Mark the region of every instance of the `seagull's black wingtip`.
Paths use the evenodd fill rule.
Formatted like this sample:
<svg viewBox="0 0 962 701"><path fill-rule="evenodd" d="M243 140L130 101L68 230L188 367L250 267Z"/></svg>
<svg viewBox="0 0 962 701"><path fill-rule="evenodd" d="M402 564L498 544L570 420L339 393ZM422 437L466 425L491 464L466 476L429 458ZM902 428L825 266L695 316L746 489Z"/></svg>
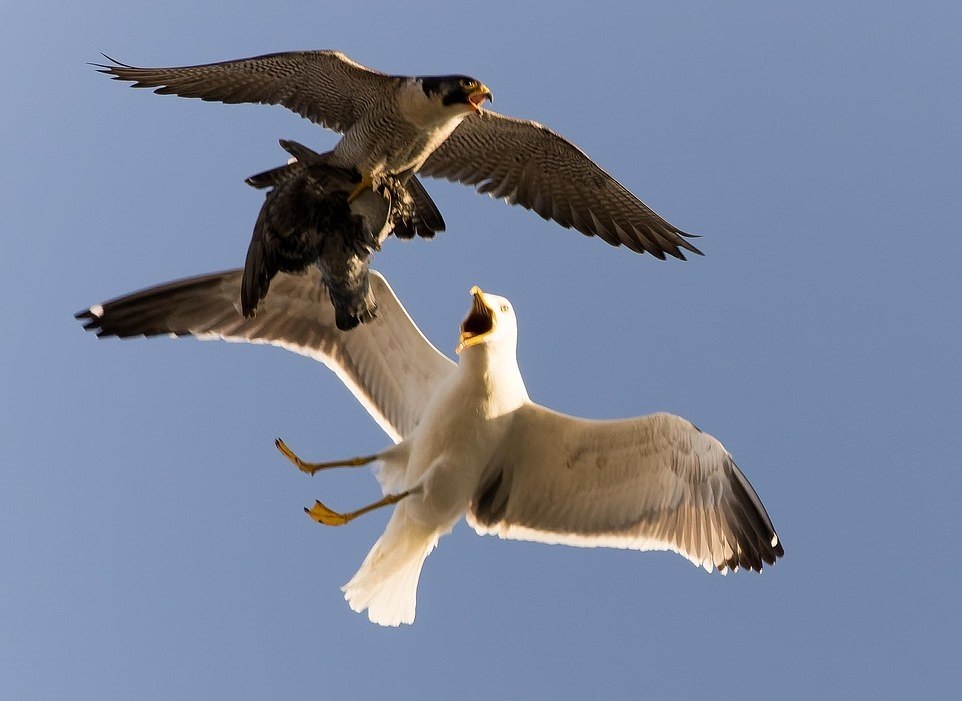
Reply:
<svg viewBox="0 0 962 701"><path fill-rule="evenodd" d="M102 317L93 312L92 308L88 308L74 313L74 318L81 322L85 331L89 331L95 333L99 338L106 333L102 325Z"/></svg>

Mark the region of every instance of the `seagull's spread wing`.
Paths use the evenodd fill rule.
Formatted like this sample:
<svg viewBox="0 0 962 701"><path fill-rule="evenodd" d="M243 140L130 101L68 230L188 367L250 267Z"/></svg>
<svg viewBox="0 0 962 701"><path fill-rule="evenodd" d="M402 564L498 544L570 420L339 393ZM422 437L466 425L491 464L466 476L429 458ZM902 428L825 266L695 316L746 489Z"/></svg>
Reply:
<svg viewBox="0 0 962 701"><path fill-rule="evenodd" d="M242 272L238 270L195 277L160 285L97 305L76 315L86 321L85 327L101 336L193 335L200 338L276 345L320 361L333 370L391 438L397 442L413 430L437 385L456 366L427 341L412 321L383 277L371 270L370 279L381 313L372 321L349 332L338 331L326 288L322 285L316 268L303 275L277 274L255 318L247 319L241 314L239 294Z"/></svg>
<svg viewBox="0 0 962 701"><path fill-rule="evenodd" d="M592 421L566 416L531 403L519 409L505 442L487 470L468 514L469 523L480 533L515 539L585 546L603 546L647 550L672 550L704 568L761 570L763 563L773 564L784 552L769 518L756 493L720 442L676 415L658 414L620 421Z"/></svg>
<svg viewBox="0 0 962 701"><path fill-rule="evenodd" d="M469 116L426 161L419 171L423 175L439 177L475 186L481 192L533 210L543 217L587 235L596 235L612 245L624 245L637 252L648 252L663 260L667 254L684 260L683 249L699 254L699 250L683 237L690 236L660 217L565 138L536 122L511 118L486 110L483 114Z"/></svg>
<svg viewBox="0 0 962 701"><path fill-rule="evenodd" d="M164 68L139 68L114 61L112 65L98 65L101 71L117 79L132 82L134 87L152 87L157 92L226 103L256 103L281 105L316 123L342 133L347 130L368 107L379 99L397 82L396 78L368 69L336 51L299 51L281 53L201 65Z"/></svg>

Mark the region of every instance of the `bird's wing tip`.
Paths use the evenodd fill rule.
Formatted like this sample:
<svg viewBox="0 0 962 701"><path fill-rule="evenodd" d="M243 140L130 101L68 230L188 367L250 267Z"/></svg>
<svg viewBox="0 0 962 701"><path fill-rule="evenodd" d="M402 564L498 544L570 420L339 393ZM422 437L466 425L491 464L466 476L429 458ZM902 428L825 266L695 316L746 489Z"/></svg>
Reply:
<svg viewBox="0 0 962 701"><path fill-rule="evenodd" d="M101 73L108 73L117 68L133 68L133 66L123 63L106 54L106 53L101 52L101 56L113 65L90 62L87 64L98 68Z"/></svg>

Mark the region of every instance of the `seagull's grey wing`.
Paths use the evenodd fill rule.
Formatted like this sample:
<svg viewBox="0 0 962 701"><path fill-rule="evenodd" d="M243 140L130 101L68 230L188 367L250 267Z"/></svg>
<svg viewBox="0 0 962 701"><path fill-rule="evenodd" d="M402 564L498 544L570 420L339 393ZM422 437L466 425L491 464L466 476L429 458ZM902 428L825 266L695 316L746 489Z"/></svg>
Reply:
<svg viewBox="0 0 962 701"><path fill-rule="evenodd" d="M413 430L436 387L455 366L422 335L382 276L371 270L370 283L378 301L379 315L372 321L349 332L338 331L326 288L322 285L316 268L303 275L277 274L255 318L247 319L240 312L241 269L201 276L163 284L100 304L76 314L98 336L192 335L199 338L270 344L316 359L333 370L391 438L397 442Z"/></svg>
<svg viewBox="0 0 962 701"><path fill-rule="evenodd" d="M496 534L506 538L583 546L603 546L647 550L672 550L710 571L714 567L723 572L739 567L760 571L764 563L773 564L784 552L760 499L720 442L682 418L666 413L616 421L592 421L566 416L531 403L518 410L505 441L483 477L467 518L480 534Z"/></svg>
<svg viewBox="0 0 962 701"><path fill-rule="evenodd" d="M143 68L126 65L109 58L113 65L96 64L102 72L120 80L133 82L133 87L153 87L158 94L170 94L226 103L256 103L281 105L316 123L342 133L347 130L370 105L383 98L385 93L396 85L398 79L364 67L338 51L298 51L273 54L201 65L163 68Z"/></svg>
<svg viewBox="0 0 962 701"><path fill-rule="evenodd" d="M470 115L426 161L418 172L423 175L439 177L475 186L481 192L533 210L541 216L587 235L596 235L614 246L622 244L639 253L646 251L661 259L667 254L685 260L681 248L700 255L701 251L684 238L690 236L660 217L565 138L536 122L512 118L486 110L483 115Z"/></svg>

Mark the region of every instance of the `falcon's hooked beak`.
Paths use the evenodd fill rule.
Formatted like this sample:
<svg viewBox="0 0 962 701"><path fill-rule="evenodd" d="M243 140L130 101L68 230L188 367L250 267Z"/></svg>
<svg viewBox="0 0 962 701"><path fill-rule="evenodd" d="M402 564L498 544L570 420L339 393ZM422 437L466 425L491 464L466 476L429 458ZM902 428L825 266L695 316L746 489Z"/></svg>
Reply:
<svg viewBox="0 0 962 701"><path fill-rule="evenodd" d="M493 102L493 95L489 89L484 84L478 83L476 87L468 93L468 104L472 110L479 114L483 114L482 105L485 100Z"/></svg>
<svg viewBox="0 0 962 701"><path fill-rule="evenodd" d="M471 288L470 293L474 297L471 309L461 325L460 339L455 352L460 354L463 349L483 342L486 336L494 330L495 324L494 313L484 300L484 292L476 285Z"/></svg>

